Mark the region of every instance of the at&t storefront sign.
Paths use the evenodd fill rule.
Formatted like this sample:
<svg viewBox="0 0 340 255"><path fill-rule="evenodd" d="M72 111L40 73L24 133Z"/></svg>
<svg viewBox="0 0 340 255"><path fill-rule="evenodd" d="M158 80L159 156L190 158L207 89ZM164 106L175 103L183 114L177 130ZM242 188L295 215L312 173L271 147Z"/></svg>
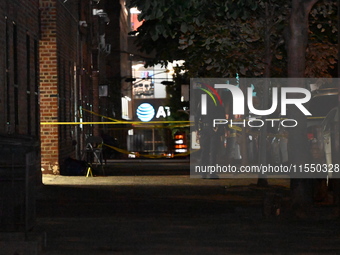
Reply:
<svg viewBox="0 0 340 255"><path fill-rule="evenodd" d="M136 112L138 119L144 122L148 122L148 121L152 120L155 114L155 110L153 106L151 104L147 103L143 103L139 105L136 111Z"/></svg>
<svg viewBox="0 0 340 255"><path fill-rule="evenodd" d="M165 106L161 104L161 101L157 100L152 100L155 102L138 102L136 99L136 108L135 112L137 119L144 122L148 122L152 120L159 120L167 117L171 114L169 106Z"/></svg>

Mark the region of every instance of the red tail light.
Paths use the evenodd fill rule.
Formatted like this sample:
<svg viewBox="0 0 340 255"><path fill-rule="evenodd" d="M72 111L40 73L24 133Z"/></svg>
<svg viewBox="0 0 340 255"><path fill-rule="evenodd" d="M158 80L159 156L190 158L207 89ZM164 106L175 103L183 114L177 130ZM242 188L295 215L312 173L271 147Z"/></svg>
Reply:
<svg viewBox="0 0 340 255"><path fill-rule="evenodd" d="M309 133L307 134L308 140L310 140L314 139L314 134L313 133Z"/></svg>
<svg viewBox="0 0 340 255"><path fill-rule="evenodd" d="M184 139L184 135L175 135L175 139Z"/></svg>

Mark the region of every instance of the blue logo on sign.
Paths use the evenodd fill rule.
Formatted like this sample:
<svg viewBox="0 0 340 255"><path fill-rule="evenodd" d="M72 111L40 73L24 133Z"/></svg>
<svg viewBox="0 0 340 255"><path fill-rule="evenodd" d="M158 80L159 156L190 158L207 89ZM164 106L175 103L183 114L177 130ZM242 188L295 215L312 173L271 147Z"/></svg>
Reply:
<svg viewBox="0 0 340 255"><path fill-rule="evenodd" d="M137 113L137 116L141 121L146 122L150 121L154 117L155 113L155 109L154 108L151 104L147 103L142 103L142 104L138 106L136 113Z"/></svg>

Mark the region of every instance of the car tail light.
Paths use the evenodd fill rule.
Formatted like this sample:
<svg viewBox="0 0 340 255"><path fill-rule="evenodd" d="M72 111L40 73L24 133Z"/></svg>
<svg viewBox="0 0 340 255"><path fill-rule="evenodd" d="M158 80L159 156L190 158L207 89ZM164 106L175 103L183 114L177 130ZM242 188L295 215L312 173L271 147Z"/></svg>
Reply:
<svg viewBox="0 0 340 255"><path fill-rule="evenodd" d="M183 148L187 148L187 145L181 144L183 145L175 145L175 148L178 149Z"/></svg>
<svg viewBox="0 0 340 255"><path fill-rule="evenodd" d="M184 135L180 134L176 135L175 134L175 139L184 139Z"/></svg>
<svg viewBox="0 0 340 255"><path fill-rule="evenodd" d="M314 134L313 133L309 133L307 134L308 140L310 140L314 139Z"/></svg>

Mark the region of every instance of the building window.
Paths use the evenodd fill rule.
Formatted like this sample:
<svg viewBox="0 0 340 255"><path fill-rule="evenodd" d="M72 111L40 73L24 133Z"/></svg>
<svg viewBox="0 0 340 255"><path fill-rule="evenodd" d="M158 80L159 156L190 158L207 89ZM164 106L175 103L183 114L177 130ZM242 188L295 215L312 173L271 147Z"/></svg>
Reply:
<svg viewBox="0 0 340 255"><path fill-rule="evenodd" d="M31 58L30 43L30 36L27 32L26 37L26 76L27 96L27 128L28 134L31 134L32 132L32 127L31 129L32 124L31 97L31 84L30 80L31 76L31 66L30 62Z"/></svg>
<svg viewBox="0 0 340 255"><path fill-rule="evenodd" d="M35 38L34 43L34 92L35 112L35 135L38 136L39 136L40 132L40 116L39 97L39 53L38 42Z"/></svg>
<svg viewBox="0 0 340 255"><path fill-rule="evenodd" d="M66 111L66 76L65 65L66 67L65 61L60 58L58 60L58 76L59 82L58 80L59 107L59 111L58 113L60 122L64 122L67 121L66 116L67 116ZM66 125L62 125L59 127L60 135L60 139L63 140L66 138Z"/></svg>
<svg viewBox="0 0 340 255"><path fill-rule="evenodd" d="M16 132L19 124L19 97L18 78L18 39L17 30L17 26L13 21L13 65L14 85L14 108L15 120Z"/></svg>
<svg viewBox="0 0 340 255"><path fill-rule="evenodd" d="M10 77L9 73L10 63L9 57L10 55L9 38L9 34L8 19L9 18L5 17L5 45L6 71L6 78L5 76L6 82L5 80L6 86L6 121L9 129L9 126L11 121L11 117L10 112L11 112L10 95Z"/></svg>
<svg viewBox="0 0 340 255"><path fill-rule="evenodd" d="M138 20L138 16L141 12L136 8L131 8L130 11L130 30L133 31L137 31L138 27L142 25L142 21L140 21Z"/></svg>
<svg viewBox="0 0 340 255"><path fill-rule="evenodd" d="M17 130L19 123L19 108L18 110L19 104L19 93L17 85L14 89L14 99L15 103L14 107L15 113L15 122L16 130Z"/></svg>

